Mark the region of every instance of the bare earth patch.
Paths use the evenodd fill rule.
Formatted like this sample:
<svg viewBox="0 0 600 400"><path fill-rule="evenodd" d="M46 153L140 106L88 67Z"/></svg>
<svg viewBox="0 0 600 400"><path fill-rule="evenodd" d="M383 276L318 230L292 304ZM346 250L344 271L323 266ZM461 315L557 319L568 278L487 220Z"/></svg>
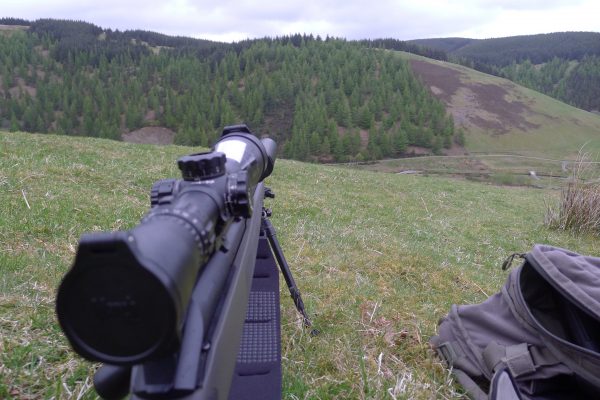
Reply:
<svg viewBox="0 0 600 400"><path fill-rule="evenodd" d="M430 89L433 94L445 103L457 124L467 127L474 126L485 130L493 134L500 134L507 133L514 129L518 129L522 131L538 128L539 126L528 121L525 115L531 115L533 112L526 103L516 100L508 101L510 94L506 87L494 84L482 84L468 82L466 75L457 70L421 60L410 60L411 66L414 71Z"/></svg>
<svg viewBox="0 0 600 400"><path fill-rule="evenodd" d="M415 146L407 146L405 153L406 154L412 157L413 156L420 156L429 155L431 154L431 150L427 148L423 147Z"/></svg>
<svg viewBox="0 0 600 400"><path fill-rule="evenodd" d="M14 98L20 98L21 94L23 93L27 93L30 97L35 97L37 93L37 89L33 87L27 85L24 79L22 78L17 78L17 86L10 88L9 91L10 95Z"/></svg>
<svg viewBox="0 0 600 400"><path fill-rule="evenodd" d="M138 130L129 132L122 135L122 140L126 142L135 143L147 144L166 145L173 144L174 138L176 133L168 128L160 127L145 127Z"/></svg>
<svg viewBox="0 0 600 400"><path fill-rule="evenodd" d="M413 70L432 91L435 96L443 100L448 106L451 102L452 97L463 84L460 78L463 74L458 71L451 69L442 67L425 61L415 60L411 60L410 63Z"/></svg>

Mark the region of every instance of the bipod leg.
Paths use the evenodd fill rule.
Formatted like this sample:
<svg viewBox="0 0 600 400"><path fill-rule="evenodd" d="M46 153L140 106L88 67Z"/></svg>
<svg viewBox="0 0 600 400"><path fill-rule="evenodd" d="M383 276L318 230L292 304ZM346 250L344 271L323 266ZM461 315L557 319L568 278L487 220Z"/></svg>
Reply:
<svg viewBox="0 0 600 400"><path fill-rule="evenodd" d="M276 259L289 290L292 299L299 313L302 315L304 324L307 328L311 328L311 335L317 335L319 331L312 327L312 323L305 310L305 307L299 289L298 289L283 253L283 251L277 239L275 229L268 217L269 216L266 210L263 210L262 223L262 228L267 238L273 253Z"/></svg>

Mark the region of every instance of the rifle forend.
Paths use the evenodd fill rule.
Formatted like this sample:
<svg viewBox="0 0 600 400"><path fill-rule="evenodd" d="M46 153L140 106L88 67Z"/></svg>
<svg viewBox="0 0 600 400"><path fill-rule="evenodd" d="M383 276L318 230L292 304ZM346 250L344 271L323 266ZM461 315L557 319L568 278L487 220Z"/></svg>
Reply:
<svg viewBox="0 0 600 400"><path fill-rule="evenodd" d="M228 378L235 362L247 301L260 225L264 189L262 182L273 171L276 143L270 139L256 139L245 125L226 127L213 152L196 154L180 158L178 162L183 180L168 179L154 183L151 194L151 209L138 225L129 231L87 234L82 236L73 266L62 281L57 295L56 308L60 325L75 351L89 360L133 368L129 390L139 397L180 396L196 393L204 386L207 395L227 396ZM215 357L215 352L225 350L224 344L232 349L230 357Z"/></svg>

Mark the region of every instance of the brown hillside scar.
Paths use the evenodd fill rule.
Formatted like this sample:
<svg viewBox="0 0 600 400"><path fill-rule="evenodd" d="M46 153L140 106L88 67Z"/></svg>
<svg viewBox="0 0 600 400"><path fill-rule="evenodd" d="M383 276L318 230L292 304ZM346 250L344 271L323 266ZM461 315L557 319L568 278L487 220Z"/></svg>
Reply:
<svg viewBox="0 0 600 400"><path fill-rule="evenodd" d="M507 89L507 85L473 83L467 81L467 76L455 69L420 60L411 60L410 64L414 72L418 75L433 94L445 103L457 124L465 126L475 126L483 129L493 134L501 134L509 132L513 129L518 129L524 131L539 128L540 125L529 122L525 116L535 114L525 102L517 100L508 101L510 93Z"/></svg>
<svg viewBox="0 0 600 400"><path fill-rule="evenodd" d="M423 81L430 89L434 87L433 93L447 104L451 102L452 97L463 84L460 78L463 74L456 70L439 66L435 64L424 61L416 60L411 60L410 63L413 70Z"/></svg>

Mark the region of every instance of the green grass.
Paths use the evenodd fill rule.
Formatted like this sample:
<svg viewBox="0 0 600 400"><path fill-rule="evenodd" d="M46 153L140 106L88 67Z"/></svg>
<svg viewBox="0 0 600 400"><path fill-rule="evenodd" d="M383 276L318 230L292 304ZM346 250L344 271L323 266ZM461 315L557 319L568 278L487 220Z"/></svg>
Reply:
<svg viewBox="0 0 600 400"><path fill-rule="evenodd" d="M509 253L529 250L534 243L546 243L593 255L600 255L600 242L594 236L578 236L546 229L543 224L546 200L558 197L556 191L494 186L430 176L405 176L279 160L267 183L277 193L277 199L268 201L279 238L314 323L322 334L312 338L304 329L286 290L282 289L284 399L359 399L460 398L460 393L427 345L428 338L435 333L437 320L449 311L451 305L478 302L500 289L507 275L499 266ZM177 176L176 157L192 152L191 148L134 145L102 140L18 133L0 133L0 372L0 398L96 398L90 383L93 366L74 355L60 332L54 314L54 297L59 281L72 262L78 238L83 232L131 228L149 208L148 192L153 180Z"/></svg>
<svg viewBox="0 0 600 400"><path fill-rule="evenodd" d="M482 130L474 130L471 134L467 135L468 147L471 151L497 152L506 151L517 151L522 154L549 156L574 159L581 148L585 147L587 151L596 153L600 152L600 117L595 114L579 109L535 91L513 84L512 95L528 105L534 111L525 114L528 121L540 126L526 131L514 130L510 133L494 136ZM507 81L500 78L496 78L499 84Z"/></svg>
<svg viewBox="0 0 600 400"><path fill-rule="evenodd" d="M525 156L514 154L472 154L461 156L429 156L383 160L362 164L351 165L353 168L390 173L400 173L410 171L424 175L431 175L458 178L462 178L499 185L522 186L541 188L559 189L572 174L573 168L577 168L578 161ZM583 162L586 166L586 176L581 177L587 180L596 179L600 174L600 163L590 156ZM530 173L535 171L535 177Z"/></svg>

